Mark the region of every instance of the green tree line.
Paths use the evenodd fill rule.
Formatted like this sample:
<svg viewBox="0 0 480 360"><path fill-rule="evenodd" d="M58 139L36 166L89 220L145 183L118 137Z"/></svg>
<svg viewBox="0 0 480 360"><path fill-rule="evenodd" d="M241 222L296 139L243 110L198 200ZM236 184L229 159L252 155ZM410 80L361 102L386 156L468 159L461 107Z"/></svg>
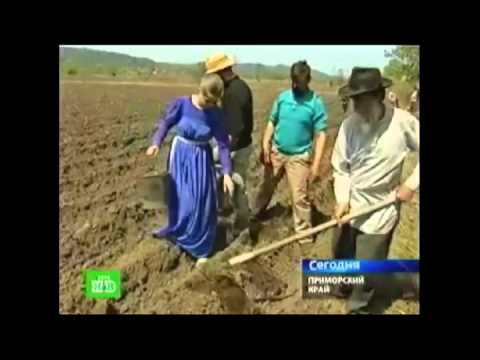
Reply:
<svg viewBox="0 0 480 360"><path fill-rule="evenodd" d="M386 51L385 56L390 59L388 64L384 67L384 76L410 83L416 83L419 79L419 46L398 46L391 51Z"/></svg>

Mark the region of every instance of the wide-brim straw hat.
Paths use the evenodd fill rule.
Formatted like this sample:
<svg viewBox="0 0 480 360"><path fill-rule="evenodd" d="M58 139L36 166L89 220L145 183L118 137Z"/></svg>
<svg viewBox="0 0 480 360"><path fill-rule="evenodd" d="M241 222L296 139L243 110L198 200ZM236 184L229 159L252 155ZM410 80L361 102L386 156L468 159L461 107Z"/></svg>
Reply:
<svg viewBox="0 0 480 360"><path fill-rule="evenodd" d="M217 72L232 66L235 64L235 60L231 57L223 53L216 53L207 59L205 63L206 73L209 74Z"/></svg>
<svg viewBox="0 0 480 360"><path fill-rule="evenodd" d="M392 80L382 77L380 70L377 68L372 68L356 67L352 69L352 73L347 84L341 87L338 92L340 96L345 97L350 97L378 90L382 88L388 88L393 84Z"/></svg>

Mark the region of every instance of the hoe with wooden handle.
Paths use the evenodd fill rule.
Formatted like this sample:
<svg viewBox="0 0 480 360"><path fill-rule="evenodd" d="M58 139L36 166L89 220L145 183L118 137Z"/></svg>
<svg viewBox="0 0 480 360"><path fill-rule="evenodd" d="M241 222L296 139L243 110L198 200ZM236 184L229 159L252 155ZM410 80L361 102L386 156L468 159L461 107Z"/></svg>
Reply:
<svg viewBox="0 0 480 360"><path fill-rule="evenodd" d="M334 226L339 222L335 219L334 219L315 227L309 230L292 236L254 251L249 252L233 257L228 261L231 266L248 261L260 255L276 249L298 240L302 239ZM372 212L387 206L397 201L394 193L392 197L375 205L359 209L341 218L341 222L347 222L353 219Z"/></svg>

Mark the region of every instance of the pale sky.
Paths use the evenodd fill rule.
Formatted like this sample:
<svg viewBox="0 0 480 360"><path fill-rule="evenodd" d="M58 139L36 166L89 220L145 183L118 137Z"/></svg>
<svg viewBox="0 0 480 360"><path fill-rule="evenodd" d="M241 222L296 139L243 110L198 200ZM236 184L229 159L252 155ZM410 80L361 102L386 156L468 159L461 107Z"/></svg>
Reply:
<svg viewBox="0 0 480 360"><path fill-rule="evenodd" d="M214 52L224 52L235 57L238 63L262 63L266 65L276 65L280 64L289 65L299 60L306 60L314 68L325 73L334 74L341 68L349 72L353 66L369 66L383 68L388 62L384 55L384 51L392 49L396 45L69 45L65 44L64 46L94 49L121 53L133 56L148 58L158 62L183 63L195 63L203 60Z"/></svg>

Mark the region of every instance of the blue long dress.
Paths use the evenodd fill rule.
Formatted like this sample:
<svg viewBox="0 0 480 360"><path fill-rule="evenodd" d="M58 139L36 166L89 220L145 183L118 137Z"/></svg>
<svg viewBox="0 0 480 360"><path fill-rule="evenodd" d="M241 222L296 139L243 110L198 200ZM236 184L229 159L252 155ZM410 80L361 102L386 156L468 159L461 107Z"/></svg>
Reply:
<svg viewBox="0 0 480 360"><path fill-rule="evenodd" d="M200 110L194 106L190 97L179 97L168 106L165 117L159 120L158 126L153 138L153 144L160 146L171 128L175 126L177 134L174 138L171 146L167 166L170 184L169 207L169 223L153 232L153 236L158 237L165 237L173 241L196 258L207 257L211 254L215 243L217 223L217 193L216 176L211 147L208 142L213 138L217 141L224 173L231 174L232 165L230 157L228 136L223 125L222 111L218 108L213 108Z"/></svg>

